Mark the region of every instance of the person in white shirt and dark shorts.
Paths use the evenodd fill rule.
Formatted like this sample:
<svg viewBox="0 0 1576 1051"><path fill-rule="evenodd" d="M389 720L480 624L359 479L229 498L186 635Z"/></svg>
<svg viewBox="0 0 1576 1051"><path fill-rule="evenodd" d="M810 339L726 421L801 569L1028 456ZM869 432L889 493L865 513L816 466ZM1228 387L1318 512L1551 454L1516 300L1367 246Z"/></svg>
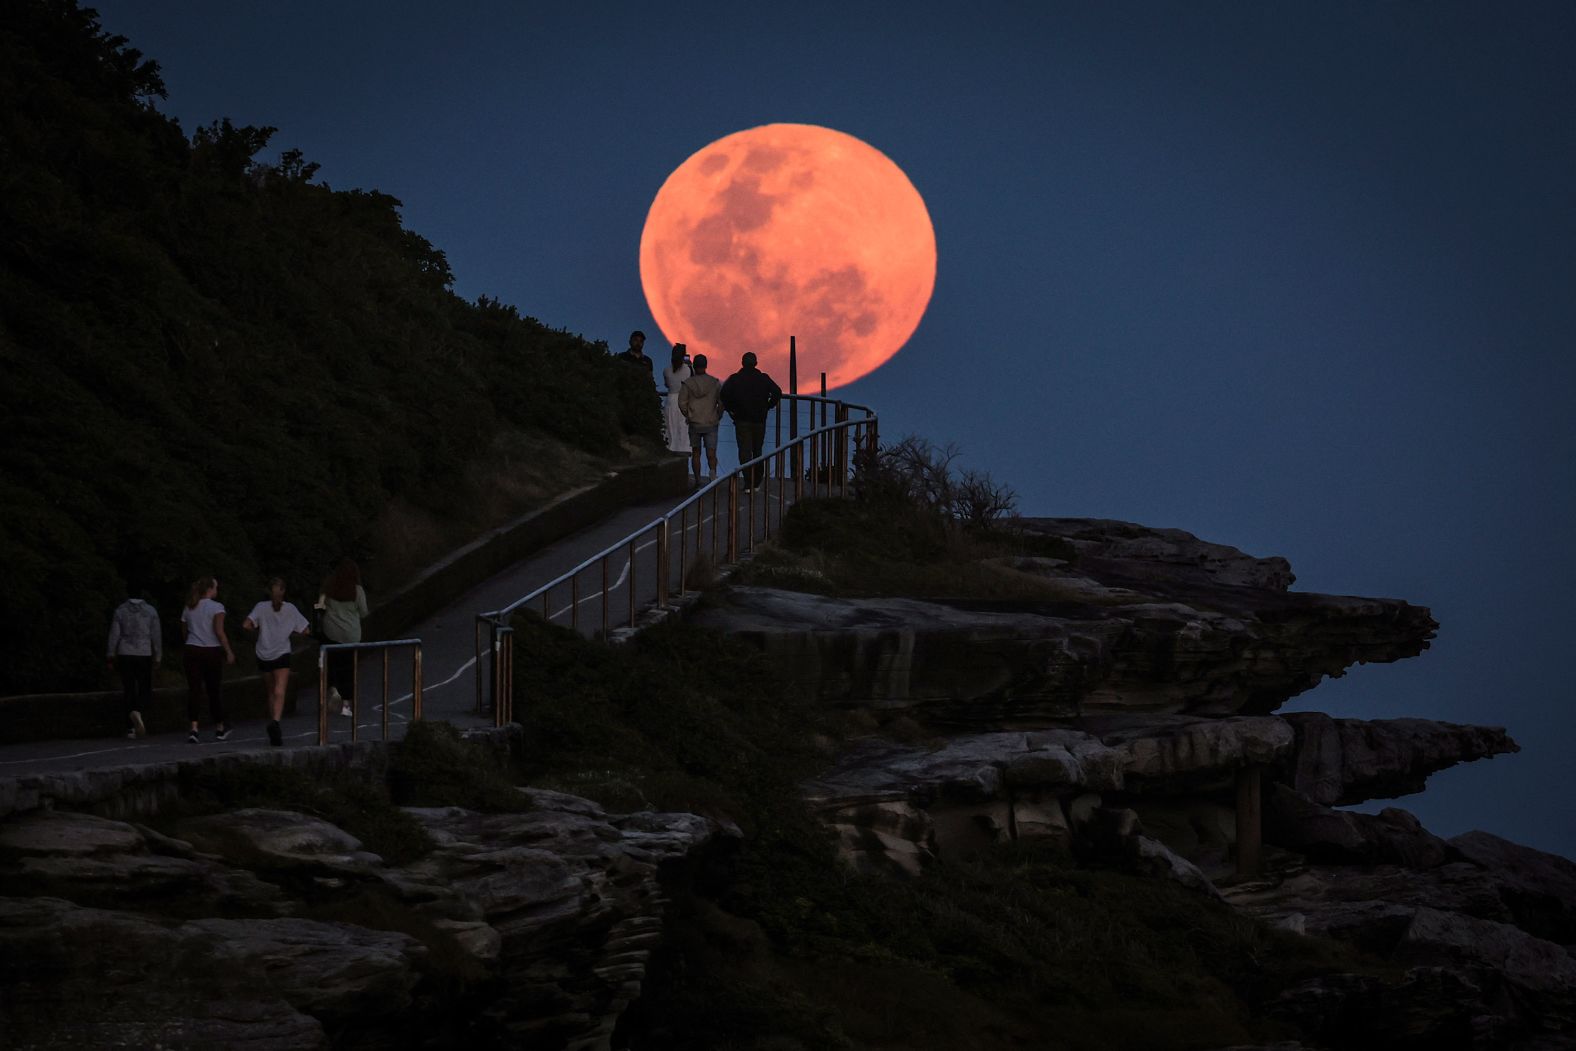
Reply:
<svg viewBox="0 0 1576 1051"><path fill-rule="evenodd" d="M293 635L310 635L310 624L295 605L284 600L286 585L282 577L274 576L269 581L269 599L255 605L243 623L244 630L257 632L256 657L268 691L269 721L266 728L270 744L277 747L282 745L281 717L289 680Z"/></svg>

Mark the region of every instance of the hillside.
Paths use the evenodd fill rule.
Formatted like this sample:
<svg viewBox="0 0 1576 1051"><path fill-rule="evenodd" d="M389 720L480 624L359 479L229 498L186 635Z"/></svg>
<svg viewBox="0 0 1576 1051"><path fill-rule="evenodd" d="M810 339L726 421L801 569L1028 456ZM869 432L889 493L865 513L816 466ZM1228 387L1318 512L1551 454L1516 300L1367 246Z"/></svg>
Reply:
<svg viewBox="0 0 1576 1051"><path fill-rule="evenodd" d="M190 134L156 108L164 93L158 67L70 0L17 0L0 27L0 301L0 507L0 567L9 590L0 618L9 659L0 664L0 695L97 685L104 625L128 587L150 589L169 623L189 580L216 573L232 606L248 602L269 574L284 574L300 598L344 552L363 559L370 587L385 593L427 558L615 462L653 452L660 421L648 381L611 361L604 345L555 330L493 299L461 300L443 252L402 225L399 200L373 190L333 190L297 150L263 161L274 130L217 121Z"/></svg>

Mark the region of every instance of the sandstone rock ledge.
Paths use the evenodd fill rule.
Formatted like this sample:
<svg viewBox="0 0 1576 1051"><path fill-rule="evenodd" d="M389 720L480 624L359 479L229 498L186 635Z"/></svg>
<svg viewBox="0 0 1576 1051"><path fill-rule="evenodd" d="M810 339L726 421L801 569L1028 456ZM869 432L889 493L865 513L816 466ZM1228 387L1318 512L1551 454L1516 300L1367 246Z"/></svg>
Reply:
<svg viewBox="0 0 1576 1051"><path fill-rule="evenodd" d="M412 864L392 867L328 822L299 813L255 809L184 821L168 836L140 825L75 813L37 810L0 823L0 1026L7 1048L121 1046L280 1048L409 1046L468 1034L488 1045L604 1048L624 1007L638 994L647 957L661 933L664 901L658 871L708 843L718 829L687 813L614 816L577 797L528 789L536 809L520 814L482 814L456 809L412 811L438 841L438 848Z"/></svg>
<svg viewBox="0 0 1576 1051"><path fill-rule="evenodd" d="M1099 711L1217 715L1270 713L1287 700L1358 663L1396 661L1425 651L1438 626L1427 609L1398 600L1289 592L1293 576L1284 558L1261 559L1172 530L1085 519L1028 519L1026 530L1061 539L1077 552L1076 562L1044 558L1015 559L1011 568L1042 578L1046 599L925 601L897 598L836 598L771 588L736 587L694 617L698 623L755 640L798 688L835 702L909 711L932 724L979 729L1021 728Z"/></svg>

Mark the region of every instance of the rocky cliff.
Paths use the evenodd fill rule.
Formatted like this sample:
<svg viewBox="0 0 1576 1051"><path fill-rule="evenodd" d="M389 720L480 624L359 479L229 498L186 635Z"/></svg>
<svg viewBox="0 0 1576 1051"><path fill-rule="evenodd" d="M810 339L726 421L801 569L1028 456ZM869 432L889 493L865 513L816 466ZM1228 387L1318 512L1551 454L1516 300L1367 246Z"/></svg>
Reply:
<svg viewBox="0 0 1576 1051"><path fill-rule="evenodd" d="M701 771L714 778L700 795L728 807L769 781L767 807L745 831L689 813L616 813L580 797L531 788L526 813L408 806L429 843L412 858L385 857L315 813L256 806L179 817L182 775L127 771L0 787L0 1018L9 1046L524 1046L536 1048L892 1046L896 1011L924 1017L914 994L934 1000L935 1021L906 1028L908 1046L953 1046L949 1018L991 1018L977 1047L1031 1046L1064 1017L1072 1047L1151 1047L1142 1018L1185 1020L1145 968L1189 966L1218 1005L1208 1024L1285 1037L1276 1048L1557 1048L1576 1034L1576 864L1478 832L1441 840L1402 809L1343 809L1421 791L1435 771L1517 751L1506 730L1413 719L1362 720L1275 711L1283 701L1360 662L1397 660L1425 651L1436 626L1428 611L1402 601L1293 593L1290 567L1167 530L1065 518L1027 523L1068 557L1010 556L1010 572L1038 581L1032 598L951 600L832 596L739 585L690 610L685 632L702 625L753 643L770 667L754 680L736 651L712 679L690 673L710 706L683 707L672 678L701 652L720 659L715 635L654 639L642 665L606 649L534 650L540 666L572 669L573 696L530 700L538 737L567 741L609 769L573 783L616 787L623 799L666 783L694 793ZM754 856L754 888L733 895L718 855L748 854L756 837L798 857ZM834 879L760 880L779 865L804 875L826 829L842 863ZM884 992L883 1021L865 1016L871 998L834 985L891 981L894 967L925 994ZM1055 883L1046 899L989 866L1001 855ZM1065 954L1094 947L1108 992L1096 996ZM1291 941L1327 963L1278 971L1266 957ZM822 757L811 777L774 765L775 749ZM1136 926L1120 895L1164 887ZM915 914L882 912L878 899L913 885ZM1223 970L1192 959L1195 935L1235 961ZM1003 911L972 887L1000 878L1015 897ZM788 729L816 711L837 715L795 742ZM1165 1033L1165 1047L1226 1046L1183 1031ZM674 767L638 769L660 736ZM983 984L1055 983L981 999ZM838 881L867 887L864 899L832 902ZM671 878L705 864L704 892ZM682 1026L723 1018L704 1040ZM758 1003L786 982L779 1014ZM1016 925L1032 925L1039 942L1010 940ZM1165 921L1187 927L1179 942L1163 942ZM782 725L751 738L781 704ZM664 1013L660 996L684 1001L688 1012ZM765 885L791 900L753 901ZM1125 1037L1099 1019L1123 1013ZM728 683L771 701L727 696Z"/></svg>
<svg viewBox="0 0 1576 1051"><path fill-rule="evenodd" d="M586 799L525 789L533 806L523 813L481 813L455 808L410 808L436 845L417 860L393 865L329 822L301 812L254 808L178 820L161 832L145 824L45 808L11 815L0 827L0 1029L9 1048L122 1047L295 1049L320 1047L503 1046L606 1048L616 1022L640 991L646 960L661 936L665 902L658 872L710 841L717 826L691 814L609 815Z"/></svg>
<svg viewBox="0 0 1576 1051"><path fill-rule="evenodd" d="M1427 610L1398 600L1297 593L1285 559L1252 557L1180 532L1084 518L1026 521L1030 534L1060 539L1070 558L1011 558L1012 569L1043 577L1047 598L954 601L830 596L766 588L734 588L700 615L702 623L753 639L797 688L866 715L872 730L805 786L805 796L837 834L844 858L860 870L910 875L1000 842L1049 841L1077 854L1180 883L1285 929L1346 940L1394 967L1389 973L1323 978L1283 994L1271 1011L1330 1048L1408 1043L1458 1047L1556 1046L1576 1032L1575 864L1479 833L1442 841L1400 808L1368 813L1334 808L1422 791L1434 771L1519 750L1505 730L1416 719L1354 720L1313 713L1272 714L1284 701L1357 664L1413 657L1427 648L1437 626ZM1251 834L1253 857L1245 864L1239 836Z"/></svg>

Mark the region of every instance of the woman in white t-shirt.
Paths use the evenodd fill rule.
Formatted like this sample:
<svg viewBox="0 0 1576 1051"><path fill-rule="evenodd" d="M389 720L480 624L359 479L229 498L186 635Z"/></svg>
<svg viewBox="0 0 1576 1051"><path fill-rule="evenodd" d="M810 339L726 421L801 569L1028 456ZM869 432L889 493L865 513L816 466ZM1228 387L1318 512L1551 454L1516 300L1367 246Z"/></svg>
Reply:
<svg viewBox="0 0 1576 1051"><path fill-rule="evenodd" d="M189 742L199 744L199 723L202 697L206 694L210 712L217 725L215 739L222 742L229 736L229 727L224 715L221 684L223 664L234 664L235 657L225 632L225 607L215 600L219 581L211 576L197 579L191 586L186 605L180 616L184 643L184 663L188 684Z"/></svg>
<svg viewBox="0 0 1576 1051"><path fill-rule="evenodd" d="M269 581L269 600L256 604L243 623L244 630L257 632L256 657L267 688L270 719L267 725L267 733L271 746L282 746L281 716L289 681L292 635L310 635L310 623L294 604L284 601L286 585L282 577L274 576Z"/></svg>

